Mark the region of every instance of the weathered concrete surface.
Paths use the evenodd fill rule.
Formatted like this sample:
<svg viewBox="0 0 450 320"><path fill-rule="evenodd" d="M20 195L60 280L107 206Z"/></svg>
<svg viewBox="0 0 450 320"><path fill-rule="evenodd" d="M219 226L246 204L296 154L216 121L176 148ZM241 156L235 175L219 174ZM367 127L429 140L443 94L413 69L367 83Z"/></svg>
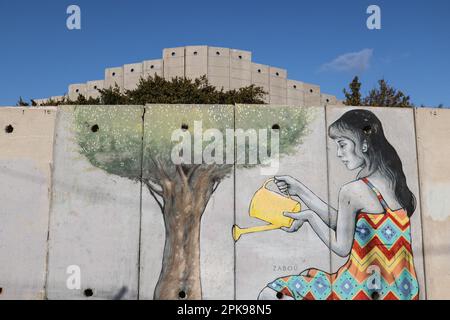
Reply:
<svg viewBox="0 0 450 320"><path fill-rule="evenodd" d="M141 140L144 131L144 147L158 138L158 119L168 126L174 120L179 125L186 122L191 129L195 118L206 121L215 115L235 115L236 128L270 128L276 123L283 128L290 128L297 124L289 114L290 109L307 110L309 130L291 154L282 158L277 175L288 174L302 182L320 197L336 207L339 187L355 178L355 173L345 169L337 157L335 142L326 137L327 126L352 107L325 107L309 108L278 106L231 106L206 107L207 115L196 114L206 106L146 106L145 125L142 121L143 106L103 106L58 107L55 147L53 158L53 136L56 108L0 108L0 179L5 182L2 187L2 205L0 217L0 299L85 299L84 289L93 289L92 299L138 299L151 299L160 273L165 235L161 210L149 193L140 183L98 168L84 152L90 136L109 151L100 150L94 160L102 161L117 160L114 155L133 155L123 168L132 168L134 177L140 178ZM276 278L299 273L311 266L326 271L336 271L346 260L331 253L307 224L297 232L292 234L279 230L245 235L234 245L230 228L235 222L242 227L261 225L265 223L248 216L248 206L254 193L270 175L262 174L260 165L249 169L238 166L235 173L223 180L209 201L202 219L201 240L201 263L203 299L256 299L261 289ZM449 110L378 108L370 107L382 123L386 136L400 155L408 184L417 199L417 208L411 221L412 228L414 261L420 284L421 298L444 299L450 297L449 253L448 232L450 228L448 204L449 183L447 159L450 155L448 144L450 114ZM67 266L76 265L81 268L81 290L67 289ZM138 144L137 151L113 153L128 144L116 140L116 145L106 138L131 134ZM91 129L98 124L99 141ZM81 145L78 134L86 129ZM232 120L222 123L232 129ZM13 130L10 134L5 131L10 124ZM55 159L51 179L51 160ZM51 180L53 184L50 210Z"/></svg>
<svg viewBox="0 0 450 320"><path fill-rule="evenodd" d="M234 243L230 231L234 221L233 212L234 195L232 169L229 176L222 180L218 187L209 200L202 217L200 235L200 258L202 299L234 299ZM143 176L145 180L149 175L147 164L151 163L153 155L145 149L158 148L162 143L166 143L167 148L157 152L164 160L166 153L176 144L171 142L171 133L186 124L193 138L194 121L201 121L203 132L212 128L218 128L224 135L227 128L233 129L233 106L183 105L147 105L145 114L144 141ZM161 272L165 238L164 218L162 212L157 203L145 186L142 193L141 263L140 272L140 299L153 299L155 288ZM189 292L186 293L189 300ZM219 119L223 120L218 123Z"/></svg>
<svg viewBox="0 0 450 320"><path fill-rule="evenodd" d="M306 127L297 143L292 144L291 153L281 157L278 170L272 172L260 171L263 167L259 165L252 168L245 168L241 165L236 165L236 182L235 191L236 199L235 210L236 224L243 228L264 225L268 223L249 216L249 205L254 194L263 184L266 180L274 176L290 175L304 184L323 200L327 201L327 161L325 152L326 142L324 133L325 127L325 112L323 108L305 108L282 106L271 106L265 105L255 106L237 105L236 110L236 129L262 128L270 129L277 123L280 127L280 140L285 132L291 132L305 125ZM329 272L330 268L329 250L316 235L309 225L305 224L296 232L290 233L280 230L267 231L243 235L236 243L236 299L257 299L261 290L271 282L280 277L299 274L305 269L313 267ZM275 185L269 184L268 189L279 192ZM303 210L307 209L304 203L300 203Z"/></svg>
<svg viewBox="0 0 450 320"><path fill-rule="evenodd" d="M163 57L164 61L163 68L164 78L169 80L175 77L184 77L185 71L185 50L183 46L179 48L167 48L163 50Z"/></svg>
<svg viewBox="0 0 450 320"><path fill-rule="evenodd" d="M449 299L450 295L450 244L449 240L450 224L450 149L448 140L450 136L450 110L441 109L417 109L415 114L420 182L422 216L427 292L427 299Z"/></svg>
<svg viewBox="0 0 450 320"><path fill-rule="evenodd" d="M411 219L411 227L414 262L420 288L420 298L424 300L426 291L424 277L424 268L421 226L421 216L418 180L417 158L415 144L415 133L414 126L413 109L409 108L345 107L337 107L327 106L327 128L336 120L346 112L353 109L367 109L371 111L378 117L382 124L385 136L395 149L401 159L408 186L416 197L417 203L417 207ZM352 171L348 170L337 156L336 150L336 144L329 136L327 141L328 155L328 175L330 204L337 209L339 190L343 185L356 179L357 171ZM332 266L334 272L346 262L348 258L341 258L332 252Z"/></svg>
<svg viewBox="0 0 450 320"><path fill-rule="evenodd" d="M94 292L90 299L113 299L124 289L121 299L136 299L138 291L138 267L141 184L124 177L128 175L140 176L142 122L143 106L61 106L58 114L55 141L52 201L50 216L49 262L48 269L47 294L49 299L86 299L85 290L90 289ZM66 283L70 275L66 269L73 265L79 266L81 271L81 289L68 289ZM96 161L109 171L122 172L121 168L129 170L122 176L111 174L93 165Z"/></svg>
<svg viewBox="0 0 450 320"><path fill-rule="evenodd" d="M56 112L55 108L13 108L0 108L0 179L2 183L0 187L1 202L0 213L0 299L42 299L44 295L46 268L48 221L50 198L52 156L54 125Z"/></svg>
<svg viewBox="0 0 450 320"><path fill-rule="evenodd" d="M185 56L185 74L186 78L193 79L198 78L202 76L206 76L208 72L208 51L207 46L187 46L185 49L186 58Z"/></svg>
<svg viewBox="0 0 450 320"><path fill-rule="evenodd" d="M135 89L138 83L139 74L135 72L139 68L139 72L144 78L156 74L169 80L176 76L181 77L194 78L206 75L209 82L220 90L223 86L225 90L239 89L254 84L262 87L267 92L264 101L271 104L280 104L314 106L340 104L334 96L328 95L321 97L319 85L306 84L303 93L303 85L296 85L301 91L300 96L298 91L292 89L291 82L297 81L287 79L287 70L252 62L252 53L249 51L201 45L197 46L189 46L163 49L162 59L147 60L133 65L127 64L121 67L105 69L105 81L101 86L107 88L116 84L122 89ZM69 96L73 101L79 94L96 97L98 93L89 89L91 81L87 81L87 90L83 84L69 85ZM132 67L135 71L127 73ZM43 103L47 99L38 99Z"/></svg>

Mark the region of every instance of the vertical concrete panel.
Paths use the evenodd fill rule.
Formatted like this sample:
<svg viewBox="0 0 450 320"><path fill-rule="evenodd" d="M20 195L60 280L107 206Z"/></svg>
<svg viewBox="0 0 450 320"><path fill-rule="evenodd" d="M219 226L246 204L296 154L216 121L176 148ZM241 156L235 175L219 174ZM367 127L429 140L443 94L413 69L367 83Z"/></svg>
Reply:
<svg viewBox="0 0 450 320"><path fill-rule="evenodd" d="M238 89L247 86L251 85L251 60L252 56L251 52L242 50L230 49L230 89Z"/></svg>
<svg viewBox="0 0 450 320"><path fill-rule="evenodd" d="M177 48L168 48L163 50L164 78L169 80L175 77L185 77L185 47L179 47Z"/></svg>
<svg viewBox="0 0 450 320"><path fill-rule="evenodd" d="M88 81L87 84L86 97L89 98L96 98L100 97L100 92L97 90L102 89L104 89L104 80L97 80L93 81Z"/></svg>
<svg viewBox="0 0 450 320"><path fill-rule="evenodd" d="M48 222L50 199L52 154L54 125L56 108L15 108L0 108L0 178L2 182L0 189L1 198L0 219L0 299L43 299L45 282L46 268Z"/></svg>
<svg viewBox="0 0 450 320"><path fill-rule="evenodd" d="M68 95L70 100L75 100L77 99L79 95L86 95L86 84L70 84L68 90Z"/></svg>
<svg viewBox="0 0 450 320"><path fill-rule="evenodd" d="M262 87L263 89L266 93L264 101L267 103L270 101L270 83L269 79L270 75L269 70L269 66L260 64L252 63L252 82L250 82L256 86Z"/></svg>
<svg viewBox="0 0 450 320"><path fill-rule="evenodd" d="M337 104L337 100L335 96L327 94L323 94L322 92L321 97L321 105L326 105L324 106L331 105L335 105Z"/></svg>
<svg viewBox="0 0 450 320"><path fill-rule="evenodd" d="M185 67L185 77L192 79L198 78L202 76L207 76L208 72L208 51L207 46L187 46L185 52L186 56Z"/></svg>
<svg viewBox="0 0 450 320"><path fill-rule="evenodd" d="M275 125L280 126L280 138L282 149L285 153L280 159L278 169L271 172L261 171L265 167L258 165L249 168L243 167L237 146L237 161L235 178L236 182L235 193L236 197L235 212L235 217L237 225L242 228L266 225L265 221L249 216L249 207L254 194L263 186L264 182L275 175L280 176L289 175L301 182L323 200L327 202L327 168L325 130L325 114L323 108L309 108L263 105L258 106L238 105L236 109L236 130L250 130L270 129ZM245 234L236 242L236 299L257 299L260 291L277 278L292 275L298 275L306 269L313 267L329 272L330 266L329 251L313 231L308 224L304 224L297 232L289 233L282 230L276 230ZM280 192L274 183L269 182L267 188L275 192ZM302 210L306 210L307 206L301 201ZM236 138L236 144L239 145L239 138ZM292 197L298 202L298 197Z"/></svg>
<svg viewBox="0 0 450 320"><path fill-rule="evenodd" d="M164 75L163 68L163 61L164 60L161 59L157 60L147 60L143 62L144 64L144 77L146 80L148 76L153 76L157 75L161 77L165 76Z"/></svg>
<svg viewBox="0 0 450 320"><path fill-rule="evenodd" d="M220 90L222 87L225 91L230 89L230 49L226 48L214 47L208 47L208 79L211 84L215 86Z"/></svg>
<svg viewBox="0 0 450 320"><path fill-rule="evenodd" d="M339 107L327 106L327 128L345 113L354 109L366 109L374 113L381 123L383 127L385 137L394 148L399 155L407 182L409 188L415 196L417 201L417 207L411 219L412 246L415 270L418 278L420 290L420 298L424 300L426 291L424 279L424 269L421 226L421 215L419 193L417 160L415 140L415 132L414 125L413 110L409 108L347 107ZM350 182L357 180L358 170L348 170L337 155L337 145L335 141L328 137L328 169L329 191L330 204L334 208L338 208L338 197L341 187ZM337 271L341 266L345 264L348 258L342 258L332 252L332 265L333 271ZM384 194L386 202L396 201ZM376 204L374 208L369 212L377 212L379 204ZM342 283L335 283L334 287L337 291ZM360 125L364 128L364 124Z"/></svg>
<svg viewBox="0 0 450 320"><path fill-rule="evenodd" d="M116 87L116 84L122 91L124 87L124 74L123 67L116 67L114 68L109 68L105 69L105 78L104 85L106 89Z"/></svg>
<svg viewBox="0 0 450 320"><path fill-rule="evenodd" d="M61 106L58 115L56 129L54 158L52 204L50 215L49 264L48 269L47 294L49 299L111 299L115 298L128 299L138 299L138 263L140 212L140 176L142 145L142 121L143 107L137 106ZM81 274L81 290L68 288L66 283L69 276L66 269L70 266L79 266ZM93 295L87 298L88 289L92 290Z"/></svg>
<svg viewBox="0 0 450 320"><path fill-rule="evenodd" d="M124 89L128 90L132 90L137 88L139 82L143 76L143 63L133 63L135 64L130 64L124 65L123 70L124 68Z"/></svg>
<svg viewBox="0 0 450 320"><path fill-rule="evenodd" d="M299 105L303 106L304 104L304 100L303 83L299 81L291 80L287 80L287 104L290 105Z"/></svg>
<svg viewBox="0 0 450 320"><path fill-rule="evenodd" d="M305 106L315 106L320 105L321 101L320 100L320 86L306 83L303 83L304 99Z"/></svg>
<svg viewBox="0 0 450 320"><path fill-rule="evenodd" d="M287 70L274 67L269 67L269 75L270 73L269 82L270 86L269 90L270 98L270 104L286 104L287 100Z"/></svg>
<svg viewBox="0 0 450 320"><path fill-rule="evenodd" d="M228 159L232 162L228 167L229 175L223 179L209 200L202 216L200 235L200 263L202 299L234 299L234 242L231 235L231 228L234 222L233 208L234 202L232 160ZM143 177L144 182L155 174L154 161L158 159L166 159L163 166L166 172L172 180L177 178L175 167L170 159L170 154L178 139L171 142L172 133L185 125L193 138L194 121L201 121L203 131L216 128L225 135L225 129L233 129L233 106L181 105L146 105L144 140ZM161 274L166 236L164 217L161 209L147 187L143 187L142 196L142 223L140 293L140 299L150 299L154 298L155 287ZM189 288L174 288L175 292L186 290L186 299L190 299ZM190 178L203 171L209 165L203 165ZM181 190L180 182L176 182L176 190ZM156 196L159 202L162 197ZM198 194L200 190L192 190Z"/></svg>
<svg viewBox="0 0 450 320"><path fill-rule="evenodd" d="M450 159L450 149L448 141L450 134L450 111L445 109L416 109L416 127L420 186L424 244L427 295L427 299L448 299L450 295L450 261L449 252L450 210L450 165L448 159Z"/></svg>

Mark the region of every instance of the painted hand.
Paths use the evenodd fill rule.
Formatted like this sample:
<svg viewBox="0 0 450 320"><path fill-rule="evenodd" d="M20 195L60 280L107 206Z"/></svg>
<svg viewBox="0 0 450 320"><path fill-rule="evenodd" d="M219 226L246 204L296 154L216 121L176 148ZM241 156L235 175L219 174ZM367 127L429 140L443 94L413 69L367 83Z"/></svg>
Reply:
<svg viewBox="0 0 450 320"><path fill-rule="evenodd" d="M274 177L274 181L280 191L281 192L287 195L291 195L294 196L298 194L299 188L301 184L301 183L293 177L285 175L287 176L276 176Z"/></svg>
<svg viewBox="0 0 450 320"><path fill-rule="evenodd" d="M283 215L287 217L291 218L294 220L291 226L289 227L281 227L282 230L291 233L299 230L303 224L307 221L308 221L308 217L311 210L304 210L306 211L296 212L284 212Z"/></svg>

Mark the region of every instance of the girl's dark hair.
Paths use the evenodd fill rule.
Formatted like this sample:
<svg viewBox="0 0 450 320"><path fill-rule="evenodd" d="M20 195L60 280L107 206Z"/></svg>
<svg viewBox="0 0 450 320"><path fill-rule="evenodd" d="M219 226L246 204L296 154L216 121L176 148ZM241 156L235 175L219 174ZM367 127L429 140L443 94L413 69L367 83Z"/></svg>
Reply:
<svg viewBox="0 0 450 320"><path fill-rule="evenodd" d="M406 210L408 217L412 216L416 207L416 201L413 194L407 185L406 178L404 174L401 161L396 151L386 138L384 134L381 122L371 111L359 109L355 109L347 112L343 115L329 127L328 133L331 138L341 137L345 137L355 142L355 147L362 146L364 142L367 144L368 150L364 155L367 167L359 173L364 172L366 176L378 170L386 177L395 191L395 195L402 207Z"/></svg>

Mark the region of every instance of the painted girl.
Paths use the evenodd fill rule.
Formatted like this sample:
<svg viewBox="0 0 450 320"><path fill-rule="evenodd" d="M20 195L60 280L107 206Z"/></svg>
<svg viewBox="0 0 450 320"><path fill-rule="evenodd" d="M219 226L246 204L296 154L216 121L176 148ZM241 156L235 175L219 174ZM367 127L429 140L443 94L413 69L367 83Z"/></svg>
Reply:
<svg viewBox="0 0 450 320"><path fill-rule="evenodd" d="M331 274L312 268L306 270L299 275L293 275L280 278L268 284L260 293L259 299L302 299L306 300L321 299L398 299L402 300L419 299L419 287L414 266L411 242L410 218L415 210L415 198L407 185L400 158L395 150L385 137L381 123L373 113L367 110L353 110L346 113L329 127L329 136L337 143L337 156L349 170L358 170L357 179L340 188L338 209L332 208L300 182L289 176L275 177L275 181L281 192L299 197L310 209L297 213L284 213L295 220L290 228L282 228L287 232L296 232L307 221L317 235L333 252L342 257L348 257L348 261L335 273Z"/></svg>

